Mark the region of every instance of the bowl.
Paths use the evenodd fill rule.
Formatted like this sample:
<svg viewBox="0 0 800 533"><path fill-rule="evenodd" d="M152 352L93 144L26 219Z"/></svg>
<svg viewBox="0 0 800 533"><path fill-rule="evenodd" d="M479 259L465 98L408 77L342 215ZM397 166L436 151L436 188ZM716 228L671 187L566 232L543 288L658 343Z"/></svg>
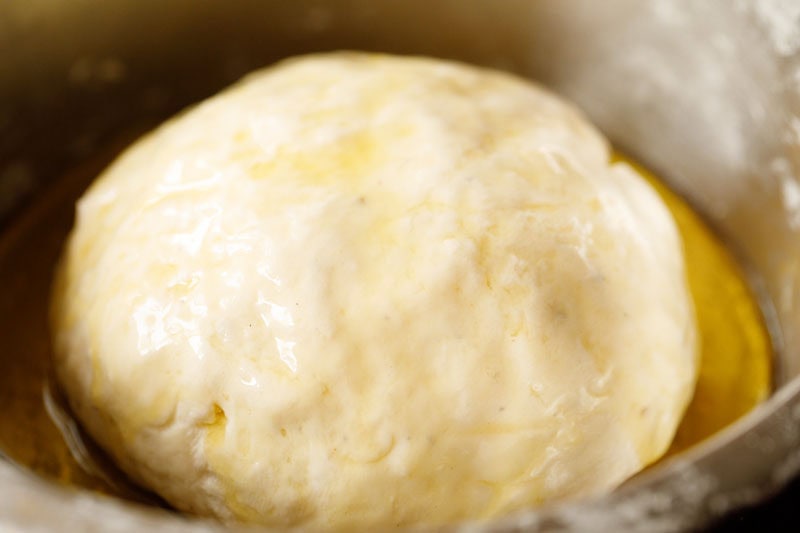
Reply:
<svg viewBox="0 0 800 533"><path fill-rule="evenodd" d="M44 309L52 266L71 221L71 205L57 200L77 195L87 182L134 135L233 82L247 72L289 55L333 49L360 49L451 58L510 71L537 80L578 103L617 146L660 175L701 213L735 253L760 301L775 347L772 396L748 415L706 441L647 470L604 497L534 509L488 523L453 524L453 530L673 531L701 527L730 510L757 502L780 489L800 471L800 99L800 4L791 1L591 0L382 0L292 0L169 1L143 0L92 1L6 0L0 7L0 229L0 253L14 258L0 264L0 317L4 347L0 356L5 412L0 428L0 450L29 448L61 438L53 424L36 425L53 415L54 403L41 400L42 385L47 383L47 335ZM45 456L24 461L11 452L0 463L0 530L204 532L223 531L221 525L57 482L71 479ZM30 385L19 385L30 375L37 377ZM64 434L78 430L66 423Z"/></svg>

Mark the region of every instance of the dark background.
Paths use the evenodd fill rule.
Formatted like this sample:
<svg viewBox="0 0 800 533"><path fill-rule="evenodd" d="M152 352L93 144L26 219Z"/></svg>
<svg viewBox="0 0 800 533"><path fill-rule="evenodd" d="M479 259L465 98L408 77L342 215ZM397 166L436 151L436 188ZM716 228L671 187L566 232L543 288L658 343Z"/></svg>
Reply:
<svg viewBox="0 0 800 533"><path fill-rule="evenodd" d="M800 532L800 478L797 478L776 496L761 505L737 511L727 516L709 530L713 533L726 533L759 531L782 532Z"/></svg>

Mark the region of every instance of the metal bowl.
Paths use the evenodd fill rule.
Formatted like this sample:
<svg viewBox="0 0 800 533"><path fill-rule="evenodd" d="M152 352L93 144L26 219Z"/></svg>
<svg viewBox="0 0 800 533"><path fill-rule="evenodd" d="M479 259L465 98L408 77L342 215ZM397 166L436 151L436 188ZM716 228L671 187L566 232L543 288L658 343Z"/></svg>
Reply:
<svg viewBox="0 0 800 533"><path fill-rule="evenodd" d="M329 49L365 49L448 57L514 71L543 82L580 104L615 143L665 178L711 222L750 271L772 329L776 349L774 394L754 412L704 443L645 472L606 497L528 511L488 524L453 525L468 530L570 529L664 531L698 527L732 508L754 502L783 486L800 468L800 150L800 3L790 0L605 0L426 0L257 1L137 0L98 1L7 0L0 5L0 225L12 224L60 181L56 178L102 149L110 139L135 124L156 123L189 104L210 95L248 71L290 54ZM217 531L222 526L47 481L6 461L0 461L0 529L7 531ZM1 271L6 291L0 302L7 309L24 308L25 290L36 291L24 275ZM0 354L0 372L12 375L25 360ZM1 324L4 343L26 338L24 330ZM62 220L54 230L67 231ZM25 436L25 425L14 429Z"/></svg>

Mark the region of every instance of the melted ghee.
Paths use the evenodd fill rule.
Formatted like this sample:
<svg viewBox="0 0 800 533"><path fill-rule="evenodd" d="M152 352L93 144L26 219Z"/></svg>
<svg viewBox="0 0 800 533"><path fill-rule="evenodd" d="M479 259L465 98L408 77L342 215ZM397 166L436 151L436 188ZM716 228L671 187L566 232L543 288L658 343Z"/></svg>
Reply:
<svg viewBox="0 0 800 533"><path fill-rule="evenodd" d="M126 136L103 153L64 177L28 211L0 233L0 281L4 288L0 301L0 332L5 348L0 353L0 400L4 408L4 416L0 418L0 454L47 478L97 491L158 505L163 503L132 486L85 436L64 410L57 394L51 395L48 378L50 354L47 325L49 286L62 243L71 227L74 203L84 189L133 137ZM771 345L756 301L749 289L742 272L723 244L686 203L638 165L618 156L633 166L655 186L675 217L684 241L690 286L695 302L702 341L700 371L696 392L669 453L676 453L704 439L745 414L769 394Z"/></svg>
<svg viewBox="0 0 800 533"><path fill-rule="evenodd" d="M699 375L694 395L667 455L675 454L703 440L743 416L769 395L771 384L771 365L772 347L758 304L747 284L742 271L726 247L684 200L670 190L643 167L617 153L615 160L624 162L631 166L654 187L673 215L683 240L689 286L694 300L700 336L700 356Z"/></svg>

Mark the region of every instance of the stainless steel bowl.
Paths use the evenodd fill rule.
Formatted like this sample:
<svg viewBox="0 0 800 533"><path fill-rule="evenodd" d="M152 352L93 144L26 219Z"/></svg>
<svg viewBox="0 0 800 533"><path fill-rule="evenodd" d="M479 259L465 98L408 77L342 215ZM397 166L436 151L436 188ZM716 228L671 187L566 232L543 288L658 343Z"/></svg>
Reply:
<svg viewBox="0 0 800 533"><path fill-rule="evenodd" d="M464 530L548 529L668 531L696 527L735 507L757 501L782 486L800 470L800 144L800 5L796 0L604 0L396 0L282 1L120 0L112 1L5 0L0 6L0 215L5 225L24 215L25 207L55 186L58 176L104 147L107 139L142 121L153 123L218 90L250 70L287 55L326 49L366 49L449 57L514 71L538 80L578 102L615 143L664 177L714 225L753 274L777 346L774 394L760 408L710 440L636 478L604 498L528 511L490 524L461 524ZM89 492L59 486L5 462L0 462L0 529L14 531L216 531L219 526ZM23 305L25 276L18 276L0 306ZM12 372L22 361L0 354L0 372ZM20 333L0 323L3 339L17 339ZM11 287L7 272L2 283Z"/></svg>

